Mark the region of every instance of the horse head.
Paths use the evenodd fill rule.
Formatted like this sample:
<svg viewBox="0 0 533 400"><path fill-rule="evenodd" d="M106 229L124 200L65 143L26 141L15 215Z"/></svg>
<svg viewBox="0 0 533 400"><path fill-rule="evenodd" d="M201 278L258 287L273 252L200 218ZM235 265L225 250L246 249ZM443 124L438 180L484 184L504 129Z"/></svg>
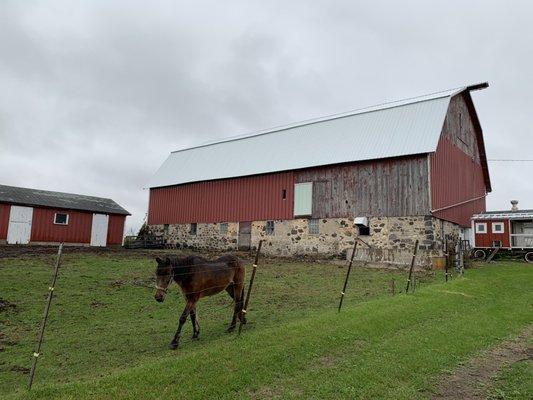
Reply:
<svg viewBox="0 0 533 400"><path fill-rule="evenodd" d="M163 302L169 286L172 281L173 277L173 270L170 258L166 257L164 260L159 257L156 257L157 266L156 271L156 285L155 300L159 302Z"/></svg>

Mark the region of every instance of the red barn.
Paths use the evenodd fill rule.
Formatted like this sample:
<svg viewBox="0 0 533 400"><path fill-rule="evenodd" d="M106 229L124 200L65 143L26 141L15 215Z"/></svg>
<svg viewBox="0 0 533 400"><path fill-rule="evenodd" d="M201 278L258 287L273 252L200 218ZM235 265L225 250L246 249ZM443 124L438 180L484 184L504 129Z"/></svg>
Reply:
<svg viewBox="0 0 533 400"><path fill-rule="evenodd" d="M462 236L470 227L471 215L485 211L485 198L491 188L482 131L470 92L488 87L485 83L437 93L324 118L172 152L151 180L148 216L148 223L154 233L164 237L167 243L178 246L227 249L254 246L261 237L266 240L265 252L278 255L311 254L340 255L353 246L355 235L363 235L375 250L371 257L377 261L393 262L408 257L417 238L428 262L429 257L440 254L445 236Z"/></svg>
<svg viewBox="0 0 533 400"><path fill-rule="evenodd" d="M89 196L0 185L0 241L9 244L56 244L62 242L67 244L78 245L105 246L122 244L126 216L131 215L111 199Z"/></svg>

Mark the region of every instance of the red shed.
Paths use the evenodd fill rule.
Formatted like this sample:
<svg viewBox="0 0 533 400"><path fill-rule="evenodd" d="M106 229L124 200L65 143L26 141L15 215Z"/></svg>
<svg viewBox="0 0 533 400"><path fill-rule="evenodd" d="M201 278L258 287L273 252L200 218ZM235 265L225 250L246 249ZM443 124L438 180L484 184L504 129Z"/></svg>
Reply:
<svg viewBox="0 0 533 400"><path fill-rule="evenodd" d="M519 210L517 207L518 201L512 201L513 208L508 211L492 211L473 215L472 220L472 228L474 239L474 246L477 250L498 248L515 251L526 251L533 250L533 210ZM487 256L479 250L477 255L479 258Z"/></svg>
<svg viewBox="0 0 533 400"><path fill-rule="evenodd" d="M9 244L53 244L61 242L76 245L106 246L122 244L126 216L131 214L111 199L82 195L23 188L0 185L0 241Z"/></svg>

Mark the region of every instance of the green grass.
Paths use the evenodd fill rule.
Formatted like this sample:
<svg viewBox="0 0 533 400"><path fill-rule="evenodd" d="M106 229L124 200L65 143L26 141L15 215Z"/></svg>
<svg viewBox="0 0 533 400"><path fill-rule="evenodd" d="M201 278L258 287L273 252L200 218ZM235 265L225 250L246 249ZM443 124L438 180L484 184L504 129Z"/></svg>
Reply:
<svg viewBox="0 0 533 400"><path fill-rule="evenodd" d="M533 396L533 362L530 360L526 360L515 363L507 368L498 376L493 384L493 387L490 389L488 398L491 400L530 400Z"/></svg>
<svg viewBox="0 0 533 400"><path fill-rule="evenodd" d="M337 315L336 307L345 269L330 265L269 262L260 268L249 314L250 323L240 337L224 333L231 311L224 295L202 300L199 311L202 330L200 341L183 340L181 348L174 352L166 350L184 301L173 294L161 305L152 300L153 291L145 286L150 284L153 264L149 259L83 255L65 259L35 385L31 393L24 391L27 375L11 371L13 366L28 366L51 270L51 260L1 261L0 297L16 303L18 312L1 313L8 340L17 344L5 346L0 367L0 393L16 398L217 398L392 398L399 399L428 398L441 375L485 348L515 334L532 322L530 285L533 279L533 268L523 264L505 263L468 271L466 276L444 284L441 276L425 275L425 282L415 294L392 296L388 294L390 278L395 277L399 286L405 284L405 273L357 269L351 278L343 312Z"/></svg>

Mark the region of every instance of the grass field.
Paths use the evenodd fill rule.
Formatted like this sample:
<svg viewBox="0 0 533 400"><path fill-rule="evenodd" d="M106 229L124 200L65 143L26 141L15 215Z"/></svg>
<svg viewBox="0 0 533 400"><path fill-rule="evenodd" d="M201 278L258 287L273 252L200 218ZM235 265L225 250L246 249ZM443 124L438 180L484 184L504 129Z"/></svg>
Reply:
<svg viewBox="0 0 533 400"><path fill-rule="evenodd" d="M343 311L340 315L336 313L338 297L346 269L331 265L265 260L259 270L249 315L250 323L241 337L225 333L231 314L229 297L222 295L202 300L198 308L202 332L200 341L190 341L190 323L186 327L182 347L174 352L167 349L183 305L175 286L163 305L153 301L152 277L154 262L146 256L67 254L64 259L34 388L30 395L24 389L53 263L52 256L0 261L0 296L4 304L1 312L0 395L15 398L233 398L237 396L248 398L428 398L443 372L449 370L479 351L519 331L533 322L530 290L533 274L531 267L522 264L504 263L469 271L466 277L444 284L442 274L431 273L420 276L423 283L415 294L391 296L389 290L390 279L396 279L398 289L405 284L405 272L356 268L351 278ZM502 388L517 374L510 373L499 383Z"/></svg>

